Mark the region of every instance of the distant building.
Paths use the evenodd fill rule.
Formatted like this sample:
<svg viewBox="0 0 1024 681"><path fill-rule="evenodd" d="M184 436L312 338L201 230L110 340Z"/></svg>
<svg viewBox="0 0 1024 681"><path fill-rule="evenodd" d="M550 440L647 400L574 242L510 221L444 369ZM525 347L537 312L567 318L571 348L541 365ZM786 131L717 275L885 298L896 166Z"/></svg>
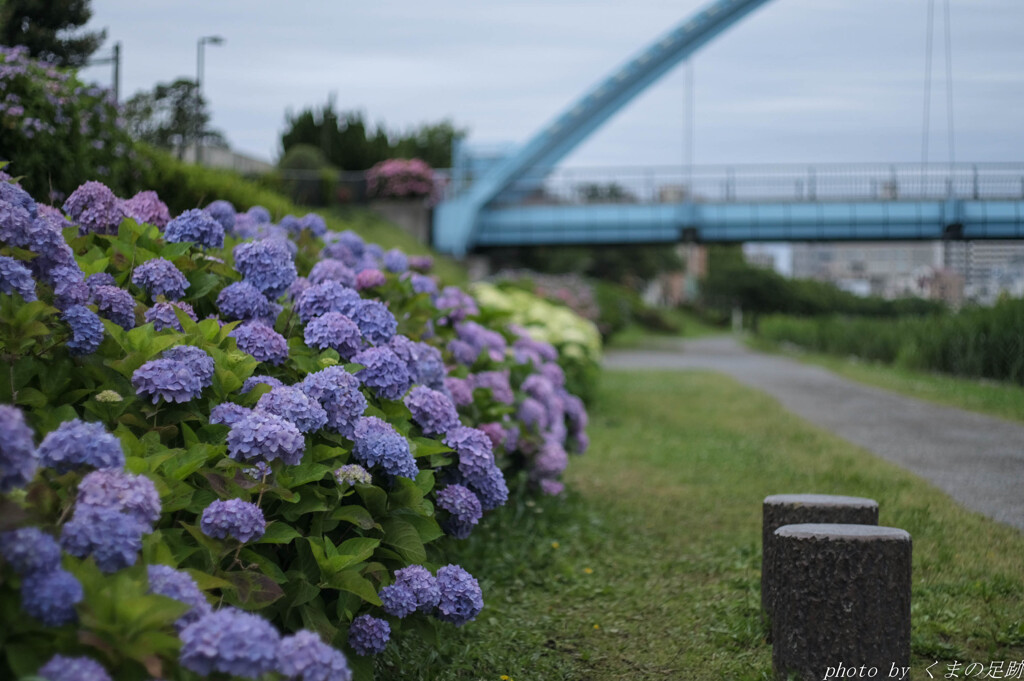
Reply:
<svg viewBox="0 0 1024 681"><path fill-rule="evenodd" d="M992 304L1003 293L1016 297L1024 296L1024 241L998 240L994 241L952 241L946 243L945 266L960 276L964 282L964 296L966 300L983 304Z"/></svg>

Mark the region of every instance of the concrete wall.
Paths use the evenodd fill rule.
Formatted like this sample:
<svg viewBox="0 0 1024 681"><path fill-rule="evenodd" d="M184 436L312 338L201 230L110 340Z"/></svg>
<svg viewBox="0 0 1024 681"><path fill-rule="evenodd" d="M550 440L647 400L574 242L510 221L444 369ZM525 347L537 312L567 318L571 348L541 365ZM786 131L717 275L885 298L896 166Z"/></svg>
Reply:
<svg viewBox="0 0 1024 681"><path fill-rule="evenodd" d="M432 233L432 212L425 202L416 200L376 200L369 203L370 209L383 218L398 225L405 231L411 234L421 243L430 244Z"/></svg>

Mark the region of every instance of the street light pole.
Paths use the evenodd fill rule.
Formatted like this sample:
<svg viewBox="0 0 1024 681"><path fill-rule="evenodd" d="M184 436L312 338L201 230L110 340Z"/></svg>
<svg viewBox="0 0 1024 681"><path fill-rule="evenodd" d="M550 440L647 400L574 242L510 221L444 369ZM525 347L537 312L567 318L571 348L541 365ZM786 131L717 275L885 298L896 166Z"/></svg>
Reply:
<svg viewBox="0 0 1024 681"><path fill-rule="evenodd" d="M214 45L221 45L225 42L224 38L218 35L200 37L197 43L197 76L196 81L197 103L202 103L202 83L204 68L204 46L208 43ZM197 165L201 165L202 161L202 149L204 133L201 122L197 121L197 125L201 128L196 133L196 161Z"/></svg>

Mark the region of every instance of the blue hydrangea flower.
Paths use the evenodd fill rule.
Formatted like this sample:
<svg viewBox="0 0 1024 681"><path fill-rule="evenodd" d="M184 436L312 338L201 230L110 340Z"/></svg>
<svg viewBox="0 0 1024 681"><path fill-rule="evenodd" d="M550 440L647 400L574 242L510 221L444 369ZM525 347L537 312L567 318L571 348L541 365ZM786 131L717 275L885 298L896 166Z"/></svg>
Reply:
<svg viewBox="0 0 1024 681"><path fill-rule="evenodd" d="M85 279L85 283L90 289L92 291L99 286L116 286L116 281L112 275L106 272L100 272L91 275Z"/></svg>
<svg viewBox="0 0 1024 681"><path fill-rule="evenodd" d="M458 457L458 471L467 484L479 497L484 510L491 510L505 503L508 497L508 488L500 469L495 463L491 442L487 435L481 430L464 426L458 426L449 432L444 439L445 443L455 451Z"/></svg>
<svg viewBox="0 0 1024 681"><path fill-rule="evenodd" d="M467 366L472 366L476 361L479 355L479 350L469 343L463 340L456 338L448 342L447 349L457 363Z"/></svg>
<svg viewBox="0 0 1024 681"><path fill-rule="evenodd" d="M211 606L192 577L187 573L165 565L152 564L147 566L147 572L149 584L149 592L168 597L190 606L190 610L180 617L174 624L179 630L211 612Z"/></svg>
<svg viewBox="0 0 1024 681"><path fill-rule="evenodd" d="M134 564L142 547L142 536L151 530L131 515L121 512L114 508L87 506L77 506L72 519L63 526L61 534L61 546L70 554L80 558L92 556L100 570L108 574Z"/></svg>
<svg viewBox="0 0 1024 681"><path fill-rule="evenodd" d="M525 397L519 406L517 413L517 417L528 429L538 432L547 428L548 424L548 420L547 411L542 403L531 397Z"/></svg>
<svg viewBox="0 0 1024 681"><path fill-rule="evenodd" d="M60 568L61 552L59 546L54 538L36 527L23 527L0 534L0 553L17 574L24 576L34 573L48 572Z"/></svg>
<svg viewBox="0 0 1024 681"><path fill-rule="evenodd" d="M325 235L325 240L329 240L330 243L344 246L356 257L361 256L364 252L366 245L361 236L351 230L346 230Z"/></svg>
<svg viewBox="0 0 1024 681"><path fill-rule="evenodd" d="M94 233L101 234L116 234L124 215L121 202L108 187L99 182L91 181L80 185L68 198L63 205L64 212L79 226L80 234Z"/></svg>
<svg viewBox="0 0 1024 681"><path fill-rule="evenodd" d="M373 300L363 300L349 316L357 324L363 337L373 345L380 345L385 344L395 335L397 328L397 321L394 316L383 303Z"/></svg>
<svg viewBox="0 0 1024 681"><path fill-rule="evenodd" d="M128 292L115 286L101 286L94 288L92 294L100 316L109 319L126 330L134 328L136 323L135 312L136 301Z"/></svg>
<svg viewBox="0 0 1024 681"><path fill-rule="evenodd" d="M359 484L367 485L372 483L372 476L366 469L357 464L347 464L340 467L334 471L334 476L338 484L344 487Z"/></svg>
<svg viewBox="0 0 1024 681"><path fill-rule="evenodd" d="M399 249L395 248L384 253L382 260L383 267L392 273L404 273L409 267L408 257Z"/></svg>
<svg viewBox="0 0 1024 681"><path fill-rule="evenodd" d="M174 309L182 310L192 321L197 321L197 317L192 307L188 303L176 301L157 303L143 314L146 323L153 323L156 332L169 328L182 332L183 328Z"/></svg>
<svg viewBox="0 0 1024 681"><path fill-rule="evenodd" d="M556 389L564 387L566 380L564 372L560 366L554 362L546 362L541 368L542 375L547 378Z"/></svg>
<svg viewBox="0 0 1024 681"><path fill-rule="evenodd" d="M236 270L242 274L244 279L253 285L268 298L275 299L285 292L296 277L297 273L292 254L286 242L278 239L268 239L240 244L233 251Z"/></svg>
<svg viewBox="0 0 1024 681"><path fill-rule="evenodd" d="M225 200L215 200L205 207L203 210L220 223L226 233L232 233L234 229L236 220L236 212L234 206L229 202Z"/></svg>
<svg viewBox="0 0 1024 681"><path fill-rule="evenodd" d="M472 385L469 379L462 379L455 377L444 377L444 385L456 406L467 406L473 404L473 397L472 393L473 389Z"/></svg>
<svg viewBox="0 0 1024 681"><path fill-rule="evenodd" d="M269 376L261 375L255 375L246 379L242 387L239 392L245 394L249 392L258 385L267 385L273 388L282 386L283 384L280 380Z"/></svg>
<svg viewBox="0 0 1024 681"><path fill-rule="evenodd" d="M76 509L90 508L106 508L125 513L151 529L160 517L161 509L160 499L154 484L148 477L115 470L99 470L87 474L79 484L76 496Z"/></svg>
<svg viewBox="0 0 1024 681"><path fill-rule="evenodd" d="M440 489L436 495L437 506L450 514L446 522L442 523L442 528L450 535L458 539L464 539L469 536L473 528L482 517L483 511L479 498L469 489L463 485L453 484Z"/></svg>
<svg viewBox="0 0 1024 681"><path fill-rule="evenodd" d="M280 636L271 623L257 615L232 608L226 608L206 614L184 628L180 633L182 645L179 659L182 667L205 676L217 672L254 679L276 669Z"/></svg>
<svg viewBox="0 0 1024 681"><path fill-rule="evenodd" d="M103 339L105 331L101 320L98 315L83 305L77 304L67 308L61 317L71 327L72 337L67 342L67 346L71 355L78 355L91 354L98 349Z"/></svg>
<svg viewBox="0 0 1024 681"><path fill-rule="evenodd" d="M476 355L485 350L493 361L500 361L504 360L507 344L505 338L499 333L489 329L475 322L468 321L455 324L456 333L459 339L469 344L474 350Z"/></svg>
<svg viewBox="0 0 1024 681"><path fill-rule="evenodd" d="M354 288L356 284L356 274L343 262L336 259L327 258L321 260L314 265L310 271L308 278L311 283L315 285L329 280L337 282L346 287Z"/></svg>
<svg viewBox="0 0 1024 681"><path fill-rule="evenodd" d="M273 472L270 466L266 462L260 461L250 468L243 469L243 473L253 479L259 481L269 477Z"/></svg>
<svg viewBox="0 0 1024 681"><path fill-rule="evenodd" d="M475 619L483 607L482 592L476 579L466 571L458 565L451 564L437 570L437 580L440 591L440 598L437 608L436 615L438 619L459 626Z"/></svg>
<svg viewBox="0 0 1024 681"><path fill-rule="evenodd" d="M193 242L202 247L218 249L223 246L225 232L223 226L209 214L200 209L189 209L169 222L164 231L164 237L167 242L174 243Z"/></svg>
<svg viewBox="0 0 1024 681"><path fill-rule="evenodd" d="M414 599L415 609L420 612L430 614L438 604L440 597L440 591L435 577L424 567L420 565L412 565L395 571L395 585L402 587L410 592Z"/></svg>
<svg viewBox="0 0 1024 681"><path fill-rule="evenodd" d="M296 425L284 418L275 414L258 411L253 411L234 422L227 437L228 454L232 459L245 462L260 461L270 462L278 458L282 459L287 465L297 465L301 460L304 451L305 441Z"/></svg>
<svg viewBox="0 0 1024 681"><path fill-rule="evenodd" d="M349 644L356 653L362 656L373 655L384 651L390 638L390 625L384 620L365 614L355 618L349 628Z"/></svg>
<svg viewBox="0 0 1024 681"><path fill-rule="evenodd" d="M217 306L223 318L230 320L269 319L277 317L281 310L280 306L267 299L255 286L247 281L233 283L221 290L217 298Z"/></svg>
<svg viewBox="0 0 1024 681"><path fill-rule="evenodd" d="M403 618L411 614L416 611L417 607L416 599L414 594L407 586L399 584L394 584L381 588L378 594L383 610L387 613L396 617Z"/></svg>
<svg viewBox="0 0 1024 681"><path fill-rule="evenodd" d="M294 309L303 323L307 323L311 320L328 312L339 312L351 318L363 301L354 289L348 288L333 280L329 280L313 285L301 292L295 300Z"/></svg>
<svg viewBox="0 0 1024 681"><path fill-rule="evenodd" d="M139 192L123 202L122 208L126 216L141 224L150 224L162 229L166 226L171 219L170 213L166 204L160 200L158 194L151 190Z"/></svg>
<svg viewBox="0 0 1024 681"><path fill-rule="evenodd" d="M355 289L361 291L385 285L387 281L385 274L378 269L374 268L368 268L359 272L355 281Z"/></svg>
<svg viewBox="0 0 1024 681"><path fill-rule="evenodd" d="M387 347L370 347L352 357L352 362L360 364L364 367L355 374L363 384L370 388L378 397L395 400L400 399L413 382L405 363L391 350Z"/></svg>
<svg viewBox="0 0 1024 681"><path fill-rule="evenodd" d="M409 408L413 418L420 426L425 435L441 435L460 424L459 417L454 404L445 394L424 386L415 386L404 399L405 405Z"/></svg>
<svg viewBox="0 0 1024 681"><path fill-rule="evenodd" d="M449 286L442 289L435 299L435 305L438 310L446 313L446 319L452 323L460 321L469 316L480 314L474 298L457 287Z"/></svg>
<svg viewBox="0 0 1024 681"><path fill-rule="evenodd" d="M154 405L162 399L168 402L183 403L198 398L203 391L203 383L199 375L186 363L173 359L156 359L145 363L133 373L131 381L137 395L143 398L150 398Z"/></svg>
<svg viewBox="0 0 1024 681"><path fill-rule="evenodd" d="M315 213L308 213L300 219L301 224L303 229L309 230L314 237L322 237L327 231L327 226L325 220L319 215Z"/></svg>
<svg viewBox="0 0 1024 681"><path fill-rule="evenodd" d="M351 681L352 674L344 654L324 643L316 633L303 629L291 636L283 638L278 648L278 670L288 678L297 681Z"/></svg>
<svg viewBox="0 0 1024 681"><path fill-rule="evenodd" d="M343 360L347 361L360 351L362 344L362 336L359 328L354 321L339 312L328 312L309 321L304 330L304 340L307 345L312 348L322 349L331 348L335 350Z"/></svg>
<svg viewBox="0 0 1024 681"><path fill-rule="evenodd" d="M28 264L34 273L48 282L52 283L49 275L52 270L59 267L77 267L73 252L64 239L62 229L71 225L58 212L58 217L48 216L42 216L32 223L32 230L29 234L27 248L38 255Z"/></svg>
<svg viewBox="0 0 1024 681"><path fill-rule="evenodd" d="M30 270L20 262L8 256L0 256L0 293L9 294L18 293L26 303L38 300L35 289L36 283Z"/></svg>
<svg viewBox="0 0 1024 681"><path fill-rule="evenodd" d="M83 600L84 594L81 584L71 573L58 566L47 571L27 573L23 577L21 589L22 607L26 613L48 626L55 627L78 621L75 606ZM75 676L76 680L83 677Z"/></svg>
<svg viewBox="0 0 1024 681"><path fill-rule="evenodd" d="M400 434L388 423L377 417L360 417L355 426L353 456L359 463L368 468L379 466L390 475L415 478L419 471L410 449L408 440Z"/></svg>
<svg viewBox="0 0 1024 681"><path fill-rule="evenodd" d="M502 371L488 371L480 372L469 377L472 385L474 389L481 388L490 390L492 398L497 402L504 404L511 405L515 402L515 397L510 384L510 373L507 369Z"/></svg>
<svg viewBox="0 0 1024 681"><path fill-rule="evenodd" d="M298 385L308 396L318 401L325 410L328 417L327 428L350 439L353 437L355 424L367 408L367 400L359 388L359 380L339 366L331 366L309 375Z"/></svg>
<svg viewBox="0 0 1024 681"><path fill-rule="evenodd" d="M298 217L290 214L288 214L281 218L278 223L278 227L284 230L290 235L299 235L303 228L302 223Z"/></svg>
<svg viewBox="0 0 1024 681"><path fill-rule="evenodd" d="M438 287L437 283L433 277L426 275L417 273L413 273L409 278L414 292L418 294L425 293L425 294L434 295L438 293Z"/></svg>
<svg viewBox="0 0 1024 681"><path fill-rule="evenodd" d="M293 423L300 432L305 433L315 432L323 427L327 421L327 415L325 411L317 401L309 397L297 387L291 386L280 386L273 389L260 397L255 409L260 412L277 415Z"/></svg>
<svg viewBox="0 0 1024 681"><path fill-rule="evenodd" d="M228 335L235 338L238 349L249 354L259 361L277 365L287 360L288 356L288 348L286 339L272 328L258 320L242 323Z"/></svg>
<svg viewBox="0 0 1024 681"><path fill-rule="evenodd" d="M74 419L62 423L57 429L47 434L37 449L37 455L41 465L63 472L83 466L87 466L98 469L123 468L125 464L125 458L119 439L106 431L101 423L91 423Z"/></svg>
<svg viewBox="0 0 1024 681"><path fill-rule="evenodd" d="M111 677L99 663L87 657L69 657L57 654L37 671L37 675L51 681L111 681Z"/></svg>
<svg viewBox="0 0 1024 681"><path fill-rule="evenodd" d="M184 364L197 375L203 388L212 385L212 380L215 370L215 363L212 357L202 349L191 345L178 345L170 347L162 353L162 358L179 361Z"/></svg>
<svg viewBox="0 0 1024 681"><path fill-rule="evenodd" d="M219 404L211 410L209 420L210 424L218 424L232 426L238 421L253 411L236 403L224 402Z"/></svg>
<svg viewBox="0 0 1024 681"><path fill-rule="evenodd" d="M25 422L23 414L19 408L8 405L0 405L0 432L4 436L0 438L0 494L27 485L35 475L37 464L37 455L33 440L33 432Z"/></svg>
<svg viewBox="0 0 1024 681"><path fill-rule="evenodd" d="M259 507L252 503L235 498L224 501L218 500L213 502L203 510L200 521L200 527L203 533L213 538L222 539L229 536L243 543L262 537L265 531L266 523L263 513Z"/></svg>
<svg viewBox="0 0 1024 681"><path fill-rule="evenodd" d="M362 257L357 260L353 267L354 271L358 274L371 269L379 269L380 260L368 253L364 253ZM376 244L369 244L368 246L373 246Z"/></svg>
<svg viewBox="0 0 1024 681"><path fill-rule="evenodd" d="M37 215L35 202L24 189L6 182L0 182L0 242L17 247L25 247L28 243L28 236L32 228L32 224Z"/></svg>
<svg viewBox="0 0 1024 681"><path fill-rule="evenodd" d="M296 278L289 287L287 291L287 296L289 300L296 301L299 295L313 285L306 277L296 277Z"/></svg>
<svg viewBox="0 0 1024 681"><path fill-rule="evenodd" d="M425 385L436 390L444 390L444 380L446 373L442 356L439 350L425 343L412 341L404 335L396 334L388 343L388 347L405 363L414 383Z"/></svg>
<svg viewBox="0 0 1024 681"><path fill-rule="evenodd" d="M270 211L266 208L260 205L256 205L249 208L246 214L250 216L257 224L271 224L272 218Z"/></svg>
<svg viewBox="0 0 1024 681"><path fill-rule="evenodd" d="M134 269L131 279L132 283L142 288L153 298L159 295L163 295L170 300L180 300L185 294L185 290L189 287L189 283L182 272L171 262L163 258L154 258L143 263Z"/></svg>

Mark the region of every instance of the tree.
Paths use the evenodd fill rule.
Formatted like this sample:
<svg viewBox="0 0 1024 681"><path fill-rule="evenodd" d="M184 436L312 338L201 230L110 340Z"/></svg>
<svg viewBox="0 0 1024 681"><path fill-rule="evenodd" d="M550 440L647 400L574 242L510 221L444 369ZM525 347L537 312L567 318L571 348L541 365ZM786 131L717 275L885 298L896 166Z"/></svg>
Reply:
<svg viewBox="0 0 1024 681"><path fill-rule="evenodd" d="M227 146L222 133L208 129L210 116L204 98L200 95L195 81L188 79L179 79L170 84L160 83L150 92L144 91L136 94L124 104L124 115L129 132L137 139L157 147L174 151L180 160L183 156L185 148L201 138L206 145Z"/></svg>
<svg viewBox="0 0 1024 681"><path fill-rule="evenodd" d="M4 0L0 5L0 44L9 46L22 45L28 47L30 55L38 59L53 61L62 66L82 67L103 42L106 36L106 31L79 32L78 30L88 22L92 14L88 0Z"/></svg>

